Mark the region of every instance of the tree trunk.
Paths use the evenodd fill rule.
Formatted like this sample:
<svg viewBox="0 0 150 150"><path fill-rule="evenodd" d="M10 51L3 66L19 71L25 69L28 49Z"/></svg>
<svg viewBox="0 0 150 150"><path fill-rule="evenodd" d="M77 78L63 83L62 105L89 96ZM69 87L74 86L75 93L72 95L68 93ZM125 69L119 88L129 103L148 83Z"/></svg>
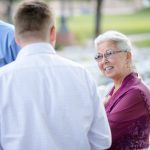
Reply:
<svg viewBox="0 0 150 150"><path fill-rule="evenodd" d="M12 8L13 0L7 0L7 7L6 18L8 22L12 22L12 17L11 12L12 14Z"/></svg>
<svg viewBox="0 0 150 150"><path fill-rule="evenodd" d="M95 29L95 37L99 35L101 32L101 13L102 1L104 0L97 0L96 11L96 16Z"/></svg>

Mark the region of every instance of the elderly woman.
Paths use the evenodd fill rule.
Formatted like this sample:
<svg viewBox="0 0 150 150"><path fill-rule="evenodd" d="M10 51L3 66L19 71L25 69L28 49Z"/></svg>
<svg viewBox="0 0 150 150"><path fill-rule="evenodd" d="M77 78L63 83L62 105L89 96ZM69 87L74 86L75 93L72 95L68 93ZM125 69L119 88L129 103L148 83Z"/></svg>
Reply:
<svg viewBox="0 0 150 150"><path fill-rule="evenodd" d="M116 31L109 31L98 36L95 40L95 45L97 50L97 54L95 58L102 73L107 77L113 79L114 85L106 97L104 102L112 134L112 145L110 150L135 150L144 149L149 147L150 120L150 91L148 88L138 76L138 74L133 70L132 63L132 48L131 43L127 37L121 33Z"/></svg>

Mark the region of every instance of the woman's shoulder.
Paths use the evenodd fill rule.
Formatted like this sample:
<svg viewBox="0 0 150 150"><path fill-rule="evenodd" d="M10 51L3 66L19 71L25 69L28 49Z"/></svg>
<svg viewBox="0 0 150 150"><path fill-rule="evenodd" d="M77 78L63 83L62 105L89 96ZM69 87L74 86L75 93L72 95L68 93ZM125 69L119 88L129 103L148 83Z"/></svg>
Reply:
<svg viewBox="0 0 150 150"><path fill-rule="evenodd" d="M137 95L147 97L149 100L150 98L150 90L146 84L145 85L144 81L141 80L141 81L136 84L130 86L130 89L129 87L128 92L132 92L135 96Z"/></svg>

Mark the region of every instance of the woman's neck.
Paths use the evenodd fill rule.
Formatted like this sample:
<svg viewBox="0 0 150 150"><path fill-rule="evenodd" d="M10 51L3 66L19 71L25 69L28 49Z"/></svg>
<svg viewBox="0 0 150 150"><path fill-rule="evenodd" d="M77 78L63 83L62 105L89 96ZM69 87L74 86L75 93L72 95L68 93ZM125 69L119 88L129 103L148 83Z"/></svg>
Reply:
<svg viewBox="0 0 150 150"><path fill-rule="evenodd" d="M114 87L115 87L113 91L113 94L121 87L122 83L126 76L127 76L133 71L129 71L131 72L128 72L123 75L119 77L115 80L114 81Z"/></svg>

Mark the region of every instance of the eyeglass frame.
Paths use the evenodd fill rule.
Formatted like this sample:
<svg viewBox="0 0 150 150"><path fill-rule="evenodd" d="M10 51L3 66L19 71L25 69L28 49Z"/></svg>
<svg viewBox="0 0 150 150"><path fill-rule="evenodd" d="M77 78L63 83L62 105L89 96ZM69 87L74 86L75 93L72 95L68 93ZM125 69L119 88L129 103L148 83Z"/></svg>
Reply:
<svg viewBox="0 0 150 150"><path fill-rule="evenodd" d="M103 58L108 59L109 59L109 57L113 56L115 54L123 52L129 52L126 50L117 50L115 51L111 49L110 49L106 50L106 52L104 54L100 53L97 54L96 55L94 58L97 62L102 62ZM101 54L102 58L101 56L101 60L99 57L100 57L100 54ZM111 53L112 54L109 53L110 51Z"/></svg>

